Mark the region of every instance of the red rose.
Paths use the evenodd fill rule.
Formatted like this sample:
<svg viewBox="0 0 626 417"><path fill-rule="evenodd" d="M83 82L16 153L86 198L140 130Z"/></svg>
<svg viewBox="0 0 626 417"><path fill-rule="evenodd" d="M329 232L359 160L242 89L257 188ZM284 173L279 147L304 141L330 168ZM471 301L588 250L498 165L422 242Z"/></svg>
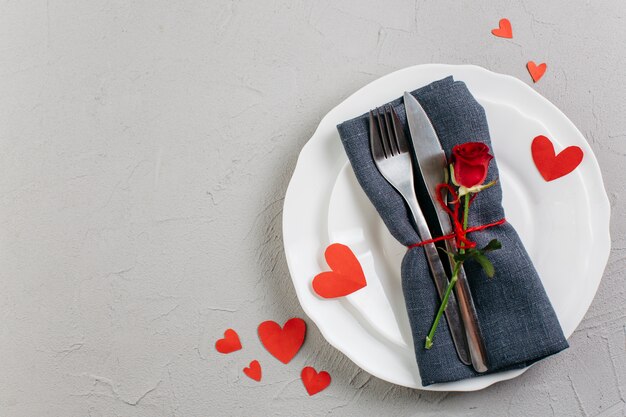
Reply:
<svg viewBox="0 0 626 417"><path fill-rule="evenodd" d="M452 162L454 170L454 180L457 185L469 188L481 185L485 180L487 175L489 162L494 158L489 152L490 150L488 146L480 142L469 142L463 144L454 146L452 150Z"/></svg>

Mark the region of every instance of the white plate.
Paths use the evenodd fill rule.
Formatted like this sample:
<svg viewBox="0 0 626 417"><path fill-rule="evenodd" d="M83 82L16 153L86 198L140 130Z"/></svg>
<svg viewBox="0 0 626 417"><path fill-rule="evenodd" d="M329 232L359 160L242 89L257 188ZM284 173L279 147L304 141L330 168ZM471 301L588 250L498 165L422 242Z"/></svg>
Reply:
<svg viewBox="0 0 626 417"><path fill-rule="evenodd" d="M300 304L328 341L362 368L377 377L399 385L430 390L467 391L481 389L496 382L516 377L525 370L508 371L455 382L422 387L413 351L409 326L400 284L399 267L405 249L392 238L357 183L338 136L336 125L414 89L450 75L465 82L478 101L485 107L504 196L503 204L507 218L516 228L536 267L567 337L571 335L584 316L598 287L610 250L609 223L609 205L597 162L589 146L579 131L558 109L524 83L512 77L493 73L479 67L431 64L411 67L382 77L353 94L326 115L311 139L302 150L285 198L283 217L283 236L288 265ZM328 269L323 257L324 248L333 241L350 245L363 266L368 284L364 289L341 299L327 300L316 297L311 288L311 280L318 272ZM544 134L554 142L557 152L570 145L580 146L584 153L584 160L574 172L553 182L545 182L534 167L530 153L530 142L538 134Z"/></svg>

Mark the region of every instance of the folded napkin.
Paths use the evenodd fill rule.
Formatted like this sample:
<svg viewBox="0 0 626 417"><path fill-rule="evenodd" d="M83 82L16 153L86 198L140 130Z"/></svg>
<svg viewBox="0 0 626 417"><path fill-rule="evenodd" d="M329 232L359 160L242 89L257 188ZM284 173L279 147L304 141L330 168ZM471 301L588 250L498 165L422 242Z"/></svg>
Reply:
<svg viewBox="0 0 626 417"><path fill-rule="evenodd" d="M476 262L469 260L464 264L485 342L490 372L524 367L569 347L560 325L536 271L517 233L509 223L468 234L468 238L482 247L494 238L502 242L502 249L488 253L497 273L489 279ZM459 362L445 319L441 319L431 350L424 349L424 342L440 304L422 246L407 251L402 263L402 286L413 337L414 348L423 386L478 376L472 367ZM405 246L421 241L412 224L412 218L401 196L381 175L375 165L370 151L368 114L363 115L338 125L340 137L359 182L394 237ZM412 92L429 116L449 160L452 146L470 141L483 142L491 147L488 126L484 110L471 94L464 83L448 77ZM480 225L498 221L506 216L501 204L502 194L500 186L496 185L480 193L471 206L468 225ZM409 135L403 101L399 98L391 102ZM490 164L487 182L499 177L495 158Z"/></svg>

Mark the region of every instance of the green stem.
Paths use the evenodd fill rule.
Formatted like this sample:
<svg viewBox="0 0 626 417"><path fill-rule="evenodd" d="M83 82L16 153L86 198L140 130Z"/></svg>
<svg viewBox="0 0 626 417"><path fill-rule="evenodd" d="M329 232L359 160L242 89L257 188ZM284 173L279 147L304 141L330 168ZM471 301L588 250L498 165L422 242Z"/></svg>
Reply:
<svg viewBox="0 0 626 417"><path fill-rule="evenodd" d="M470 198L470 193L466 194L465 193L464 200L463 223L463 230L466 230L468 225L468 219ZM465 251L463 247L459 248L459 254L464 254Z"/></svg>
<svg viewBox="0 0 626 417"><path fill-rule="evenodd" d="M447 306L450 294L453 288L457 281L459 272L462 262L455 262L454 268L453 272L452 277L446 289L445 293L438 311L429 333L426 338L425 347L426 349L430 349L433 344L433 339L441 317Z"/></svg>
<svg viewBox="0 0 626 417"><path fill-rule="evenodd" d="M433 339L441 317L447 306L450 294L458 279L458 274L463 262L455 262L451 279L447 287L439 309L429 333L426 338L425 347L426 349L430 349L433 344ZM463 229L463 230L467 230L470 198L471 199L470 193L464 195ZM459 250L459 254L464 254L465 250L462 246Z"/></svg>

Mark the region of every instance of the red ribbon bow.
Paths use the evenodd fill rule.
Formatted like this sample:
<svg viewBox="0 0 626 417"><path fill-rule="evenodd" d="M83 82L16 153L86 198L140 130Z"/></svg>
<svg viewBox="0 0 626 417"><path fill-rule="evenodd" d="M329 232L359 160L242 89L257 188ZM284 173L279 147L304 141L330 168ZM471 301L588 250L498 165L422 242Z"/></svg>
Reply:
<svg viewBox="0 0 626 417"><path fill-rule="evenodd" d="M464 230L462 222L459 219L459 197L453 187L448 184L445 183L436 185L436 196L438 204L448 213L452 220L453 224L453 233L413 244L409 245L408 249L422 246L444 240L448 240L454 238L458 248L468 249L476 247L476 242L472 241L467 238L467 233L473 232L500 225L506 222L505 217L495 222L477 226L470 227ZM451 210L442 198L442 189L446 189L454 199L453 210ZM475 194L470 200L470 204L476 196Z"/></svg>

